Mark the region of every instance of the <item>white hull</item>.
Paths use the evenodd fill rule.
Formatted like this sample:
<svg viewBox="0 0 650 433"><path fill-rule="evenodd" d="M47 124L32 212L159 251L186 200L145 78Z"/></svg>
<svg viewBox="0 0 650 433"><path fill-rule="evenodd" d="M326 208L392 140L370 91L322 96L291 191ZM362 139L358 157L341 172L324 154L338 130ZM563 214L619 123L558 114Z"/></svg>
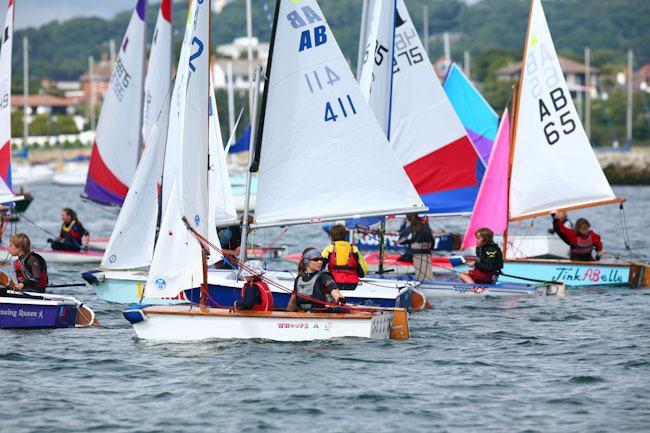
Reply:
<svg viewBox="0 0 650 433"><path fill-rule="evenodd" d="M393 313L388 311L375 313L343 314L297 313L278 312L264 313L233 312L223 309L178 306L174 307L150 307L140 310L144 319L132 325L138 338L156 342L194 342L215 339L265 339L277 341L308 341L347 337L386 339L390 337Z"/></svg>
<svg viewBox="0 0 650 433"><path fill-rule="evenodd" d="M79 252L63 251L57 251L49 249L43 250L35 249L33 251L40 255L48 262L78 264L83 264L100 263L103 255L103 253L98 251L84 250ZM8 252L7 247L0 247L0 254L5 253L6 257L4 262L12 261Z"/></svg>
<svg viewBox="0 0 650 433"><path fill-rule="evenodd" d="M48 184L52 182L54 174L54 170L50 166L44 165L36 165L14 164L12 167L12 182L14 188L31 185L44 184Z"/></svg>
<svg viewBox="0 0 650 433"><path fill-rule="evenodd" d="M507 283L488 285L474 284L470 284L459 282L445 282L425 281L416 289L426 295L427 299L431 301L435 298L450 297L458 298L477 297L535 297L556 296L563 297L565 294L565 287L563 283L533 285L535 284L527 284Z"/></svg>

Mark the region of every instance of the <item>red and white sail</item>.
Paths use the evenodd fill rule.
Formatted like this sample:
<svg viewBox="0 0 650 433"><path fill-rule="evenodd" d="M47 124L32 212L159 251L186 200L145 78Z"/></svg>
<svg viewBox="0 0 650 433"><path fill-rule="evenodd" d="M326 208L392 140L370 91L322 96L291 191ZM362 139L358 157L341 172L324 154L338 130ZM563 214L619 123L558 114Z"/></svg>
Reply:
<svg viewBox="0 0 650 433"><path fill-rule="evenodd" d="M0 48L0 176L10 192L12 188L11 157L11 78L13 32L14 12L14 0L8 0Z"/></svg>
<svg viewBox="0 0 650 433"><path fill-rule="evenodd" d="M566 209L609 203L617 200L604 174L592 149L574 105L558 59L540 0L532 0L530 18L516 120L509 202L509 219L519 219Z"/></svg>
<svg viewBox="0 0 650 433"><path fill-rule="evenodd" d="M146 29L146 16L147 0L138 0L116 58L108 90L105 96L97 127L85 189L86 197L100 203L121 205L126 196L137 166L142 142L142 116Z"/></svg>

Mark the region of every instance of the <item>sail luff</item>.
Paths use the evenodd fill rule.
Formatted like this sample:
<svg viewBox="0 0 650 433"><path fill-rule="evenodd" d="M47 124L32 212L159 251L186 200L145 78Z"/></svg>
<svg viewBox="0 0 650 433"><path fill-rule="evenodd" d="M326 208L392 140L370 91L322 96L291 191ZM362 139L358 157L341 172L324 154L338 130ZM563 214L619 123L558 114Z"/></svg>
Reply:
<svg viewBox="0 0 650 433"><path fill-rule="evenodd" d="M7 6L0 51L0 91L2 104L0 104L0 176L10 192L12 189L12 163L11 140L11 83L12 75L11 66L12 66L13 40L14 6L13 0L8 0Z"/></svg>

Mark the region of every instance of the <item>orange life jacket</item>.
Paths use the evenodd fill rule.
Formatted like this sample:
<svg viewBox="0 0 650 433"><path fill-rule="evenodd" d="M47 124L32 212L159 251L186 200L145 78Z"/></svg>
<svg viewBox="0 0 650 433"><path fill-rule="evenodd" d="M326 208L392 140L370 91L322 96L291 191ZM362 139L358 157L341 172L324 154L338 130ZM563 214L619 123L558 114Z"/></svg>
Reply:
<svg viewBox="0 0 650 433"><path fill-rule="evenodd" d="M247 287L255 287L258 291L260 295L261 300L259 303L255 303L252 308L253 311L273 311L273 297L271 292L268 286L265 282L261 281L254 281L250 283L245 283L241 291L241 298L243 299L245 295L245 291Z"/></svg>
<svg viewBox="0 0 650 433"><path fill-rule="evenodd" d="M357 267L358 263L353 251L353 245L350 245L350 252L346 264L341 266L337 265L336 250L336 245L333 243L333 249L328 258L328 269L335 282L341 284L357 284L360 279L357 272Z"/></svg>

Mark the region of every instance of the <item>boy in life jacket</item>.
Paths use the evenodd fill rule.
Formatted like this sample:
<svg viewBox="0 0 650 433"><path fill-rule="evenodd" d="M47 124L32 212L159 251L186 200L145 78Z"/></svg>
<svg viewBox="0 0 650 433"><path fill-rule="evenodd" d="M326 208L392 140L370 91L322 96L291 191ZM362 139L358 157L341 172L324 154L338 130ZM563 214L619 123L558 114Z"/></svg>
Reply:
<svg viewBox="0 0 650 433"><path fill-rule="evenodd" d="M294 282L294 289L287 308L288 311L292 312L300 310L304 311L323 312L338 312L334 309L329 309L324 303L334 303L340 305L345 305L345 299L339 290L332 276L322 269L323 258L320 252L314 248L308 248L303 251L301 260L298 267L298 275Z"/></svg>
<svg viewBox="0 0 650 433"><path fill-rule="evenodd" d="M267 284L262 280L261 276L264 272L261 261L257 260L251 260L245 262L242 270L241 275L246 281L241 290L241 299L235 302L236 309L241 310L264 311L273 311L273 299L272 294Z"/></svg>
<svg viewBox="0 0 650 433"><path fill-rule="evenodd" d="M580 218L576 221L575 228L572 229L566 226L567 216L566 212L559 212L556 214L552 214L553 220L553 229L564 242L570 246L570 260L581 261L589 261L600 260L600 253L602 252L603 246L600 235L593 231L588 220L584 218ZM596 253L595 258L593 254L594 250Z"/></svg>
<svg viewBox="0 0 650 433"><path fill-rule="evenodd" d="M471 284L495 284L503 266L503 257L501 249L493 240L494 235L492 230L488 228L481 228L474 232L477 240L476 247L476 260L467 261L468 266L475 268L466 273L464 272L460 274L461 281Z"/></svg>
<svg viewBox="0 0 650 433"><path fill-rule="evenodd" d="M416 280L419 281L433 280L433 271L431 265L431 258L430 253L434 245L434 239L429 225L428 220L422 218L416 213L407 214L407 220L410 224L408 232L404 232L406 236L402 237L398 240L399 244L408 246L407 252L399 259L408 258L412 260L416 273Z"/></svg>
<svg viewBox="0 0 650 433"><path fill-rule="evenodd" d="M9 286L12 290L44 293L48 283L47 267L44 259L39 255L31 251L31 243L29 237L23 233L19 233L10 237L10 242L8 250L11 255L18 258L14 263L14 268L16 275L17 283L10 282Z"/></svg>
<svg viewBox="0 0 650 433"><path fill-rule="evenodd" d="M76 212L69 208L64 208L61 213L62 224L59 236L55 240L48 239L53 250L59 250L79 252L83 246L87 246L89 242L89 234L78 219Z"/></svg>
<svg viewBox="0 0 650 433"><path fill-rule="evenodd" d="M328 270L340 290L352 290L356 289L359 280L365 276L368 270L367 264L364 258L359 252L358 248L347 241L347 230L345 226L341 224L335 224L330 231L330 236L332 243L322 250L323 263L322 267Z"/></svg>

